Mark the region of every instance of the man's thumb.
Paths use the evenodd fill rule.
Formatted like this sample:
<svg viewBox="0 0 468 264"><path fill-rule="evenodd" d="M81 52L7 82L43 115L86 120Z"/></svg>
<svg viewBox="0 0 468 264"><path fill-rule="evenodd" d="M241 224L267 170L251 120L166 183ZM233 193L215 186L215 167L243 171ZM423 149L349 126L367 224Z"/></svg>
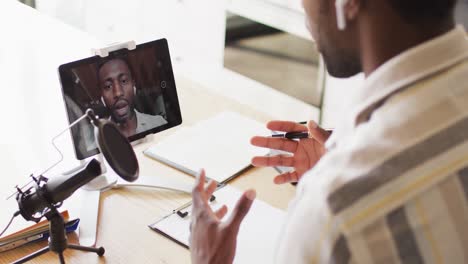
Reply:
<svg viewBox="0 0 468 264"><path fill-rule="evenodd" d="M307 125L309 131L310 137L314 139L320 143L320 144L324 145L330 135L331 134L327 131L318 126L318 124L317 123L313 121L309 121Z"/></svg>
<svg viewBox="0 0 468 264"><path fill-rule="evenodd" d="M242 221L249 211L255 199L256 195L256 191L252 189L245 192L238 201L234 209L233 210L231 217L229 220L229 226L238 230Z"/></svg>

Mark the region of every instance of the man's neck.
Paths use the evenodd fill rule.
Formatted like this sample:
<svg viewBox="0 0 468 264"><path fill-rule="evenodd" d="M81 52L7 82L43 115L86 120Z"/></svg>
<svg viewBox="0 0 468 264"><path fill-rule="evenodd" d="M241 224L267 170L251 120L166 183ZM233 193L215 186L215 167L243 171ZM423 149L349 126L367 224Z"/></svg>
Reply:
<svg viewBox="0 0 468 264"><path fill-rule="evenodd" d="M408 25L403 23L401 20L393 21L377 21L362 23L360 35L360 43L362 52L361 57L363 71L367 77L378 68L386 62L404 52L423 43L441 35L449 31L455 27L453 20L447 20L446 22L433 26L422 27Z"/></svg>

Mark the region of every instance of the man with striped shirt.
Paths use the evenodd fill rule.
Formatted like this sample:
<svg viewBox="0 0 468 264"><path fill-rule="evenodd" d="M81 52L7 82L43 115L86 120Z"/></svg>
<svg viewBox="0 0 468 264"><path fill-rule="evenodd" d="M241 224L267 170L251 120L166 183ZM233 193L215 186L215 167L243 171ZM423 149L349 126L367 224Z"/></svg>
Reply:
<svg viewBox="0 0 468 264"><path fill-rule="evenodd" d="M291 152L291 156L259 157L253 158L253 164L259 166L294 166L295 171L277 176L275 183L299 181L297 195L291 203L278 246L276 259L278 263L468 263L468 42L465 29L455 25L453 16L454 0L303 0L304 6L308 18L307 23L332 76L348 77L362 71L366 76L365 85L355 92L351 107L332 135L311 123L307 127L290 122L276 121L267 124L270 129L285 131L309 131L310 138L297 141L259 137L252 138L253 145ZM255 191L248 191L241 197L228 224L221 221L226 212L226 208L213 213L206 202L213 190L212 184L205 189L201 181L194 189L194 215L191 240L192 259L194 263L228 263L234 259L237 231L255 196Z"/></svg>

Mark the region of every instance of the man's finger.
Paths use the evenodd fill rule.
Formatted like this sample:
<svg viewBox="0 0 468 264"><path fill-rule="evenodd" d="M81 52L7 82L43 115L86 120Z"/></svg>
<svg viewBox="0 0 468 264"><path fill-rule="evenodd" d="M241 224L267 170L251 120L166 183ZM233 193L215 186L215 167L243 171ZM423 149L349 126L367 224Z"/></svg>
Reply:
<svg viewBox="0 0 468 264"><path fill-rule="evenodd" d="M215 213L216 217L220 220L222 220L227 213L228 211L228 209L226 205L223 205L222 207L218 209Z"/></svg>
<svg viewBox="0 0 468 264"><path fill-rule="evenodd" d="M199 173L196 178L194 189L195 190L199 191L199 192L203 191L204 184L206 179L205 171L203 168Z"/></svg>
<svg viewBox="0 0 468 264"><path fill-rule="evenodd" d="M217 184L216 181L210 180L210 181L205 189L205 195L207 201L212 195L216 189L217 188Z"/></svg>
<svg viewBox="0 0 468 264"><path fill-rule="evenodd" d="M298 144L298 142L296 141L283 138L262 137L256 136L258 137L253 137L251 140L251 144L258 147L266 148L285 151L288 152L293 153L297 150Z"/></svg>
<svg viewBox="0 0 468 264"><path fill-rule="evenodd" d="M323 129L318 126L316 122L312 121L309 121L307 125L308 127L310 137L314 139L320 143L320 144L324 145L330 135L330 132Z"/></svg>
<svg viewBox="0 0 468 264"><path fill-rule="evenodd" d="M291 172L289 172L279 175L274 178L274 183L277 184L281 184L293 182L297 182L299 181L299 177L297 172L295 171Z"/></svg>
<svg viewBox="0 0 468 264"><path fill-rule="evenodd" d="M294 122L286 121L272 121L267 124L267 128L274 131L289 132L305 132L307 131L307 127L303 125Z"/></svg>
<svg viewBox="0 0 468 264"><path fill-rule="evenodd" d="M200 202L204 202L203 201L201 194L203 193L204 189L205 178L206 178L204 169L202 169L196 178L196 181L194 187L192 191L192 197L194 205L194 208L195 210L200 203Z"/></svg>
<svg viewBox="0 0 468 264"><path fill-rule="evenodd" d="M251 189L245 192L238 201L236 205L228 222L228 227L236 229L234 230L238 230L242 221L249 211L251 207L256 196L256 191Z"/></svg>
<svg viewBox="0 0 468 264"><path fill-rule="evenodd" d="M294 159L292 156L282 155L276 155L278 156L264 157L260 156L258 157L254 157L251 162L253 166L260 167L272 167L277 166L290 167L294 167L294 163L295 163Z"/></svg>

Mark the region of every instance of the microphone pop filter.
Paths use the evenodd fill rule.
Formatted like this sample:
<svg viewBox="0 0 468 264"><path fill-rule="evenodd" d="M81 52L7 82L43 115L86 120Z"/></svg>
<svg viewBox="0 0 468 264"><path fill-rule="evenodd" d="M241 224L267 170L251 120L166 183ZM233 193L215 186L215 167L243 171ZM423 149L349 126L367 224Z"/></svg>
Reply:
<svg viewBox="0 0 468 264"><path fill-rule="evenodd" d="M129 182L132 182L138 179L139 171L139 167L137 158L133 149L127 138L121 134L116 125L110 121L101 119L94 121L97 130L96 137L98 141L98 145L101 152L110 166L120 177Z"/></svg>

